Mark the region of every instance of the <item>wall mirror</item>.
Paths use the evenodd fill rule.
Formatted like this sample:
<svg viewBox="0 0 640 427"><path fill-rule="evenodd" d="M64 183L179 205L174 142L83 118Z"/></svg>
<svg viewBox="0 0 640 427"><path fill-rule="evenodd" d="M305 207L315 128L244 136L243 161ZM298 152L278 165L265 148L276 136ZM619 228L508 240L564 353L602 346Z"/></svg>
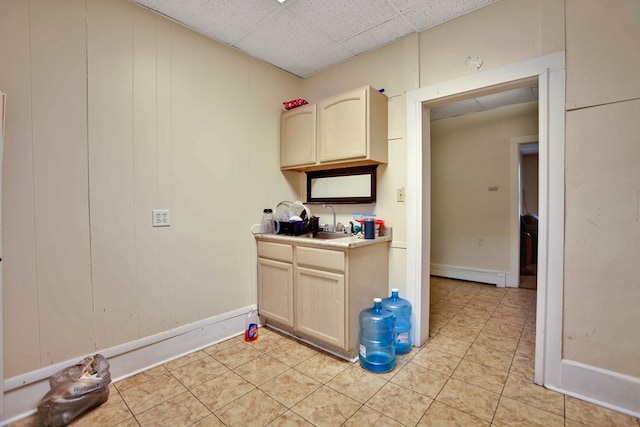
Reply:
<svg viewBox="0 0 640 427"><path fill-rule="evenodd" d="M374 203L376 200L376 173L377 165L370 165L368 166L362 166L338 169L307 172L307 203Z"/></svg>

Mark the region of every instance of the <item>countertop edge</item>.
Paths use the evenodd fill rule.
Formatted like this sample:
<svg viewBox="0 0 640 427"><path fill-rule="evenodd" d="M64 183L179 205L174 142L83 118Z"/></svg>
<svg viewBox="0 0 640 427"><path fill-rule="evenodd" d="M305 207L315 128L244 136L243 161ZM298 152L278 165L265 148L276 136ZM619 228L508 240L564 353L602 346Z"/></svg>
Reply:
<svg viewBox="0 0 640 427"><path fill-rule="evenodd" d="M342 238L330 239L317 239L306 237L277 234L254 234L255 240L264 241L286 243L309 246L344 249L348 249L390 242L393 241L392 228L386 226L385 231L385 235L372 239L365 239L362 237L350 236L346 236Z"/></svg>

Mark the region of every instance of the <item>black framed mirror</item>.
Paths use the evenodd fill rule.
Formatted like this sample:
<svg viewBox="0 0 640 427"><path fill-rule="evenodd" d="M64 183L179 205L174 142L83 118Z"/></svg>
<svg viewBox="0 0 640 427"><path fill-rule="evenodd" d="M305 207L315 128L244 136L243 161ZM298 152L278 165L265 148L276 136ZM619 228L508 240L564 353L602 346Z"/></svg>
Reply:
<svg viewBox="0 0 640 427"><path fill-rule="evenodd" d="M364 166L307 172L307 203L372 203L376 202L376 175L377 165L368 165Z"/></svg>

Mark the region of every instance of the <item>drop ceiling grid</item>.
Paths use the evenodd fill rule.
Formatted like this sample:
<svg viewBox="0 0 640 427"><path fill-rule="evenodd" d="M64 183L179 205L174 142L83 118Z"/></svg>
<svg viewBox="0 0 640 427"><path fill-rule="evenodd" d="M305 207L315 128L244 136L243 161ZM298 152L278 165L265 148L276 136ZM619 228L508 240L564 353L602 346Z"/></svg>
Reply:
<svg viewBox="0 0 640 427"><path fill-rule="evenodd" d="M299 0L286 7L296 18L307 22L320 33L324 34L336 42L341 42L389 20L398 15L398 10L386 0Z"/></svg>
<svg viewBox="0 0 640 427"><path fill-rule="evenodd" d="M236 43L235 47L263 60L284 68L284 64L291 64L303 57L302 53L324 51L335 45L334 41L322 34L312 31L305 22L296 19L286 10L270 16L259 26Z"/></svg>
<svg viewBox="0 0 640 427"><path fill-rule="evenodd" d="M283 5L273 0L129 0L155 11L220 42L233 46L252 56L266 61L301 77L305 77L392 42L416 31L421 31L490 4L498 0L287 0Z"/></svg>

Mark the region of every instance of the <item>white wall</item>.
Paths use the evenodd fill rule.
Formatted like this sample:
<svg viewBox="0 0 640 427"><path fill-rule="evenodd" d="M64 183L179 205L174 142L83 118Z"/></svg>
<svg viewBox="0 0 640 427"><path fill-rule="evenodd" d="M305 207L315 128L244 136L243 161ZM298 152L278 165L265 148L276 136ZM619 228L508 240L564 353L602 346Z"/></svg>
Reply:
<svg viewBox="0 0 640 427"><path fill-rule="evenodd" d="M302 87L304 97L310 102L357 87L369 85L377 89L383 89L388 98L388 164L379 166L377 172L378 177L377 200L376 204L358 205L335 205L338 221L347 222L352 218L351 212L374 213L393 229L393 240L390 250L390 288L398 287L401 295L405 293L406 212L404 202L397 202L396 189L406 187L406 103L404 94L406 90L418 87L418 35L414 34L394 43L303 80ZM312 207L313 213L320 216L320 222L330 222L330 211Z"/></svg>
<svg viewBox="0 0 640 427"><path fill-rule="evenodd" d="M415 34L303 80L302 85L303 93L309 102L352 88L369 84L377 88L384 88L389 100L389 164L379 169L378 201L375 206L365 206L357 209L374 211L394 228L394 237L390 252L390 287L398 287L403 294L406 284L406 203L396 201L396 189L406 186L406 91L471 73L464 63L468 55L481 56L484 60L483 70L495 68L529 58L533 58L564 49L564 3L556 0L512 0L497 2L472 13L442 24L419 34ZM344 219L355 207L346 207L341 210Z"/></svg>
<svg viewBox="0 0 640 427"><path fill-rule="evenodd" d="M473 270L490 270L508 273L510 269L511 229L511 207L512 199L510 190L511 164L511 138L538 133L538 102L532 102L431 122L431 262L439 265L461 267ZM494 185L499 188L496 192L487 189ZM478 239L482 239L482 245L478 245Z"/></svg>
<svg viewBox="0 0 640 427"><path fill-rule="evenodd" d="M636 71L640 66L640 54L635 41L640 39L640 3L633 0L621 0L612 8L596 0L583 1L567 0L567 89L566 142L565 297L563 351L564 358L640 379L640 341L637 327L640 323L640 277L637 272L637 264L640 257L640 167L640 145L637 140L640 133L640 80Z"/></svg>
<svg viewBox="0 0 640 427"><path fill-rule="evenodd" d="M538 172L539 166L539 156L536 152L535 154L526 154L522 155L521 168L521 180L520 197L522 201L521 208L521 213L532 213L537 214L539 213L538 206L538 184L539 176Z"/></svg>
<svg viewBox="0 0 640 427"><path fill-rule="evenodd" d="M406 186L406 91L469 74L463 60L470 55L483 57L485 70L566 49L567 62L566 203L563 358L638 378L640 347L637 330L640 286L635 269L639 253L637 152L640 52L635 45L640 36L638 1L619 0L614 7L599 0L505 0L389 45L302 81L270 66L233 51L120 0L86 1L3 0L0 4L0 54L0 86L8 95L3 184L4 306L5 376L9 377L134 337L255 302L255 255L248 226L259 220L261 208L301 195L299 174L278 171L278 122L282 100L304 97L311 101L367 84L384 89L389 97L389 164L379 170L378 204L361 208L374 210L394 227L389 284L404 287L406 213L403 203L395 201L395 188ZM171 207L174 226L168 229L149 229L148 212L155 207ZM220 231L231 217L241 230L227 248L231 232ZM353 207L341 207L340 214L347 219Z"/></svg>
<svg viewBox="0 0 640 427"><path fill-rule="evenodd" d="M463 65L466 56L479 56L484 60L483 71L566 49L566 179L565 254L563 320L563 358L624 375L637 385L640 340L632 328L639 323L637 308L640 304L638 276L634 269L639 255L638 194L637 178L638 151L637 104L640 99L640 81L637 77L640 53L634 42L640 38L640 28L637 24L640 4L634 0L621 0L612 5L598 0L501 0L480 10L420 33L418 42L410 37L304 80L303 87L306 94L331 93L342 89L342 85L355 86L370 83L378 87L390 88L389 113L390 132L389 151L390 165L398 174L389 174L380 184L381 203L375 207L395 225L404 223L404 206L393 202L395 187L402 184L406 161L405 131L392 134L392 123L407 123L403 105L405 91L460 77L471 72ZM403 248L392 248L391 280L404 281ZM572 391L604 401L607 396L597 396L598 384L590 391L577 376L568 380L580 385ZM406 230L402 227L394 236L394 243L406 241Z"/></svg>
<svg viewBox="0 0 640 427"><path fill-rule="evenodd" d="M45 1L3 0L0 4L0 58L0 85L8 96L6 144L3 174L4 252L4 305L5 379L256 303L255 269L255 244L249 228L260 221L262 209L300 193L300 181L279 171L279 119L283 100L299 97L300 79L122 0L75 0ZM171 208L171 227L151 228L151 209Z"/></svg>

